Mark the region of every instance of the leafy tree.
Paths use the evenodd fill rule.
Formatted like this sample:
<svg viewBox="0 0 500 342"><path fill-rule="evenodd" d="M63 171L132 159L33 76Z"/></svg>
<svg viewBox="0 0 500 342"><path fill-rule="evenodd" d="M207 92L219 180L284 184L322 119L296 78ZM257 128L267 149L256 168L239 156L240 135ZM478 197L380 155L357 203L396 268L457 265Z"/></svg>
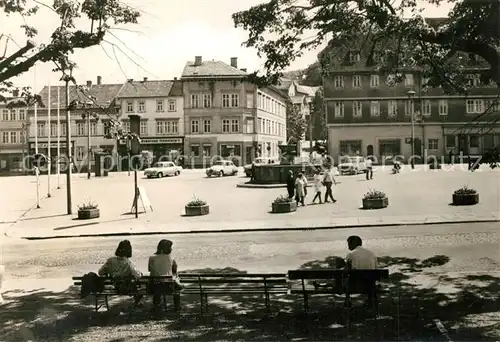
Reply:
<svg viewBox="0 0 500 342"><path fill-rule="evenodd" d="M328 135L327 131L325 107L323 94L323 90L320 88L316 93L312 101L311 108L311 114L313 122L313 137L317 137L317 140L326 140Z"/></svg>
<svg viewBox="0 0 500 342"><path fill-rule="evenodd" d="M105 37L112 27L111 25L128 24L137 24L140 13L129 6L118 0L85 0L81 2L70 0L54 0L52 6L46 5L36 1L31 5L25 0L0 0L0 12L2 9L6 16L18 15L24 18L37 15L39 8L38 4L48 7L59 16L59 21L55 22L50 41L38 46L32 41L38 31L36 27L30 26L26 19L21 27L24 31L27 40L24 46L18 47L18 42L14 42L10 32L0 32L0 51L4 53L0 57L0 93L11 92L16 88L11 79L29 70L37 63L51 62L55 64L55 71L66 73L76 66L69 59L71 54L77 49L84 49L106 42ZM85 17L85 24L76 23ZM27 95L28 88L23 88L23 95Z"/></svg>
<svg viewBox="0 0 500 342"><path fill-rule="evenodd" d="M289 144L296 144L304 138L306 130L307 123L302 114L299 107L294 105L289 99L286 107L287 129L287 140Z"/></svg>

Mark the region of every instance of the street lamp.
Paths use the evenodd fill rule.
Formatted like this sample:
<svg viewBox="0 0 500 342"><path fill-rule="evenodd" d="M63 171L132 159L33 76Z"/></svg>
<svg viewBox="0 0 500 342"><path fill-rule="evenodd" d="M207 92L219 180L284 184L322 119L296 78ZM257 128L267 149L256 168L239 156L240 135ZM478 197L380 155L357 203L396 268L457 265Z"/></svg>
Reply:
<svg viewBox="0 0 500 342"><path fill-rule="evenodd" d="M91 147L91 119L94 119L96 123L97 123L99 119L99 115L96 113L85 112L83 113L82 114L82 119L87 119L87 134L88 132L87 139L88 150L87 159L87 164L88 170L87 175L89 180L91 177L91 152L92 154Z"/></svg>
<svg viewBox="0 0 500 342"><path fill-rule="evenodd" d="M415 147L414 140L415 136L414 123L415 125L414 111L413 100L415 96L415 91L411 90L410 89L407 93L408 97L408 110L410 111L411 119L411 142L410 140L411 146L411 168L414 169L415 167L414 159Z"/></svg>

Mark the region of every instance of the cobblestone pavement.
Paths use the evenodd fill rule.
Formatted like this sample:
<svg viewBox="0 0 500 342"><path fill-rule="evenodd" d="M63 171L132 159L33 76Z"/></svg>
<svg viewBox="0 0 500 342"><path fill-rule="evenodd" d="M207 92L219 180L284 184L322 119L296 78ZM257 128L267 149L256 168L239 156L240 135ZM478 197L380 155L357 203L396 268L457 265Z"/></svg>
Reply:
<svg viewBox="0 0 500 342"><path fill-rule="evenodd" d="M338 177L340 184L333 190L338 202L334 204L310 205L290 214L280 215L270 214L270 205L277 196L285 193L285 189L251 189L237 188L236 184L249 180L241 176L218 178L206 178L201 170L189 170L177 177L158 179L140 179L138 184L146 190L154 211L141 215L138 220L127 214L130 210L133 197L133 178L125 173L113 174L106 178L95 178L88 180L80 176L73 183L73 196L74 212L79 204L90 201L99 204L102 218L90 221L75 221L73 216L66 216L66 194L64 189L54 191L52 198L42 200L42 208L31 211L7 233L12 237L74 235L125 232L130 233L215 230L250 228L270 228L369 225L424 223L460 221L495 220L499 218L500 189L499 172L483 166L482 170L472 173L460 169L451 171L441 170L431 171L418 168L414 172L406 170L398 175L390 174L387 169L378 169L373 180L367 181L363 175ZM480 204L468 207L450 207L452 191L465 185L478 190L480 194ZM371 189L383 190L389 196L389 207L382 210L360 210L362 195ZM210 214L202 217L182 217L185 204L194 197L207 201L210 206ZM313 199L311 193L306 201Z"/></svg>

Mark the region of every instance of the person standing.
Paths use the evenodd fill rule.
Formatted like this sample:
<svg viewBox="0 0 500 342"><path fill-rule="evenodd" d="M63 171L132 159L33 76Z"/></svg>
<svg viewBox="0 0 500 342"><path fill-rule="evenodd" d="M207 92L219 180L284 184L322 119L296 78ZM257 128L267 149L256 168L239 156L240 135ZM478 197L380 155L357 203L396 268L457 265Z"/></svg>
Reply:
<svg viewBox="0 0 500 342"><path fill-rule="evenodd" d="M331 168L327 168L324 173L323 182L326 188L324 202L327 203L330 201L327 199L331 199L331 200L334 204L336 201L333 196L332 190L332 186L333 184L337 184L333 176L333 172Z"/></svg>
<svg viewBox="0 0 500 342"><path fill-rule="evenodd" d="M301 173L299 173L295 181L295 194L296 194L295 198L297 202L297 204L302 204L302 206L305 206L304 199L305 199L306 191L305 189L307 185L307 181L305 179L304 175Z"/></svg>
<svg viewBox="0 0 500 342"><path fill-rule="evenodd" d="M319 170L316 170L313 181L314 187L315 195L312 201L312 204L315 204L316 199L318 199L320 204L322 204L321 194L322 182L321 176Z"/></svg>
<svg viewBox="0 0 500 342"><path fill-rule="evenodd" d="M290 199L294 198L295 192L295 182L294 175L292 170L291 169L288 173L287 180L286 182L287 186L288 195Z"/></svg>
<svg viewBox="0 0 500 342"><path fill-rule="evenodd" d="M369 180L373 179L373 170L372 161L370 157L366 158L366 179Z"/></svg>

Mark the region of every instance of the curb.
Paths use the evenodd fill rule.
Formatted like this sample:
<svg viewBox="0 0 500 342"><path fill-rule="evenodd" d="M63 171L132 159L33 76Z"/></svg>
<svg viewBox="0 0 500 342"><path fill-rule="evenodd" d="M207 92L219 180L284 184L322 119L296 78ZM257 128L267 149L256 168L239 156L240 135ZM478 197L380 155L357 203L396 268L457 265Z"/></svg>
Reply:
<svg viewBox="0 0 500 342"><path fill-rule="evenodd" d="M255 184L247 182L244 183L241 183L236 185L236 187L241 188L265 189L284 188L286 188L286 184L281 184L283 183L277 184Z"/></svg>
<svg viewBox="0 0 500 342"><path fill-rule="evenodd" d="M387 227L406 226L436 225L453 224L480 223L495 223L500 222L500 219L488 219L484 220L476 219L474 220L448 221L432 222L393 223L371 224L364 224L337 226L303 227L268 228L261 228L251 229L245 228L239 229L209 230L211 229L196 231L169 231L168 234L173 235L180 235L184 234L188 235L201 234L239 233L266 232L295 231L304 231L327 230L353 228ZM139 232L135 233L131 232L109 233L88 234L51 236L39 237L17 237L17 238L31 241L42 240L80 238L105 237L136 236L162 235L166 233L165 231L152 231L148 232Z"/></svg>

